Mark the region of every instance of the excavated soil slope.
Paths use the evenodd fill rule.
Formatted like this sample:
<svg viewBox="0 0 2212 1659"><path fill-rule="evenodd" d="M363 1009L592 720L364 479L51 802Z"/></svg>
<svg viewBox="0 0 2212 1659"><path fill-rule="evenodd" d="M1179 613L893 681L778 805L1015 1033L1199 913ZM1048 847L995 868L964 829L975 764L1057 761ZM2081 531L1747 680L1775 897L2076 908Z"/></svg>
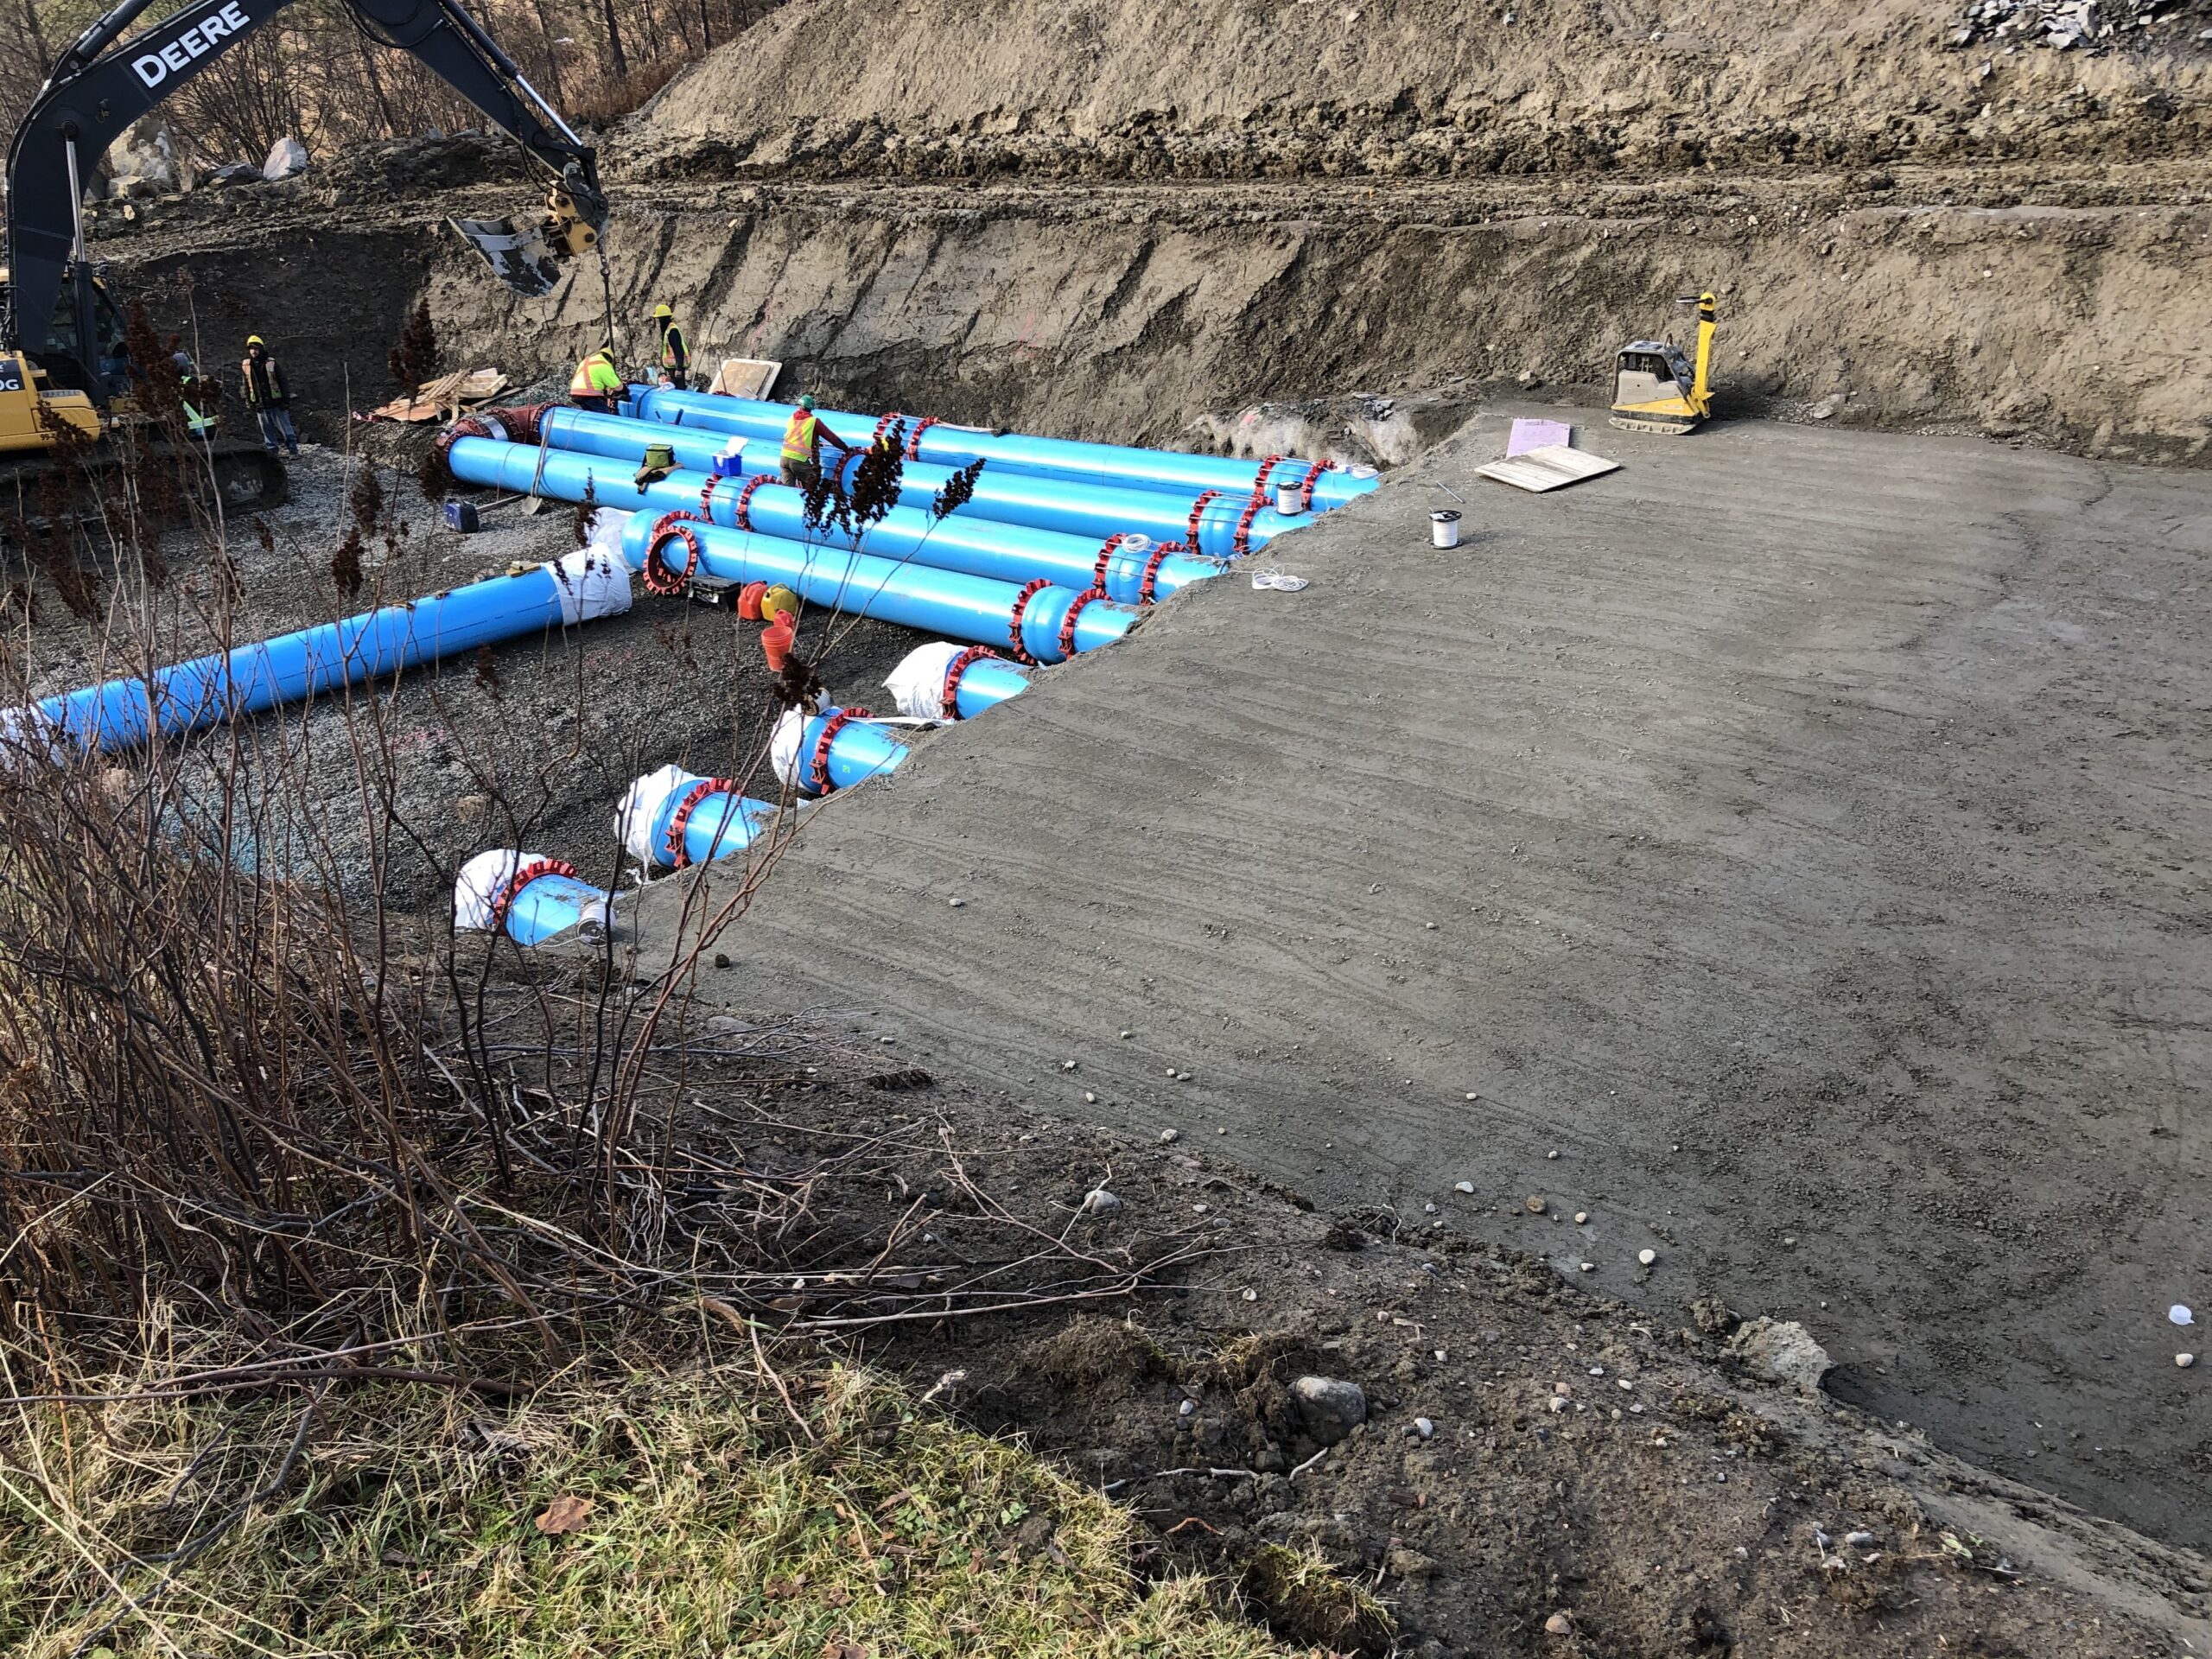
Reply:
<svg viewBox="0 0 2212 1659"><path fill-rule="evenodd" d="M1899 160L2160 158L2201 153L2212 130L2212 60L2184 16L2108 54L1943 46L1955 11L1920 0L1827 8L1788 0L1714 0L1696 7L1640 0L1529 0L1475 8L1448 0L1284 4L1185 0L800 0L674 81L619 149L631 169L945 176L1020 171L1051 176L1476 175L1610 169L1662 173L1709 167L1732 171Z"/></svg>

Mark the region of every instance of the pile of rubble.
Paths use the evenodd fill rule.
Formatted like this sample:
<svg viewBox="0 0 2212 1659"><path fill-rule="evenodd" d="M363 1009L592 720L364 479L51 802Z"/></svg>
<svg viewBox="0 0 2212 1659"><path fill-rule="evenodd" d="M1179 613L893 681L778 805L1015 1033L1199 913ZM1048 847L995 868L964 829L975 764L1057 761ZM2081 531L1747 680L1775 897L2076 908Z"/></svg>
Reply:
<svg viewBox="0 0 2212 1659"><path fill-rule="evenodd" d="M2212 9L2202 0L1975 0L1958 19L1948 37L1951 46L1963 48L1986 41L2094 51L2121 42L2131 33L2186 21L2212 22ZM2198 38L2212 44L2212 29L2204 29Z"/></svg>

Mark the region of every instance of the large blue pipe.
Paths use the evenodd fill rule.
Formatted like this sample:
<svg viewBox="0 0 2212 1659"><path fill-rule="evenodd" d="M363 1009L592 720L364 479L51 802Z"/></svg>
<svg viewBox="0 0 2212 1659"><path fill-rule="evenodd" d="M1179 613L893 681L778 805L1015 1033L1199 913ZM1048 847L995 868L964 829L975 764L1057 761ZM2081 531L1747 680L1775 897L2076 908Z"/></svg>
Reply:
<svg viewBox="0 0 2212 1659"><path fill-rule="evenodd" d="M1127 633L1142 614L1136 610L1048 584L1038 588L829 548L696 523L683 526L700 543L700 565L710 576L741 584L761 580L789 585L810 605L882 620L1001 649L1013 645L1018 611L1020 640L1026 652L1040 664L1063 661L1071 653L1062 646L1064 627L1075 653L1100 648ZM643 568L658 517L650 510L634 514L623 530L621 549L633 568ZM680 563L688 550L679 539L666 544L666 556Z"/></svg>
<svg viewBox="0 0 2212 1659"><path fill-rule="evenodd" d="M861 716L860 712L831 708L810 717L792 709L783 716L771 739L771 761L785 784L819 795L850 788L868 779L894 772L911 751L881 727Z"/></svg>
<svg viewBox="0 0 2212 1659"><path fill-rule="evenodd" d="M605 927L610 918L611 894L581 880L569 866L540 855L497 849L474 855L458 871L454 891L454 924L461 931L503 931L517 944L530 947L583 926Z"/></svg>
<svg viewBox="0 0 2212 1659"><path fill-rule="evenodd" d="M1016 435L998 435L972 428L931 423L913 437L918 423L909 417L910 445L917 460L956 467L979 458L1007 470L1096 483L1105 482L1188 495L1211 489L1247 499L1257 480L1260 463L1244 460ZM778 442L794 410L791 405L632 385L628 405L637 415L672 425L687 425ZM1367 469L1325 471L1315 480L1313 505L1324 510L1345 504L1378 487L1379 480ZM817 414L844 442L864 444L875 430L876 418L851 411L817 410ZM1286 460L1280 467L1301 480L1308 463Z"/></svg>
<svg viewBox="0 0 2212 1659"><path fill-rule="evenodd" d="M1163 600L1185 584L1219 574L1220 563L1175 553L1154 559L1155 548L1121 546L1109 553L1103 543L1027 527L957 517L938 521L913 507L894 507L859 537L861 550L892 562L910 562L1019 584L1040 578L1079 592L1094 585L1103 556L1105 592L1118 603L1141 603L1147 597ZM556 451L465 435L452 443L447 463L455 477L467 482L513 490L631 510L707 512L723 528L737 528L741 496L753 531L795 542L843 543L836 531L807 527L804 492L768 479L712 480L698 472L677 471L642 486L634 481L635 467L621 458Z"/></svg>
<svg viewBox="0 0 2212 1659"><path fill-rule="evenodd" d="M35 722L87 748L112 749L141 745L155 730L169 738L361 680L386 675L481 645L627 610L631 598L629 573L609 558L582 551L553 563L156 671L149 677L124 678L47 699L36 707Z"/></svg>
<svg viewBox="0 0 2212 1659"><path fill-rule="evenodd" d="M884 681L903 715L925 721L966 720L1027 690L1028 677L1020 667L992 653L941 641L918 645L898 664Z"/></svg>
<svg viewBox="0 0 2212 1659"><path fill-rule="evenodd" d="M1080 482L987 467L975 482L971 500L955 514L1089 538L1092 548L1114 533L1137 532L1160 542L1190 543L1191 502L1158 491ZM541 419L540 434L550 448L641 461L649 444L666 444L678 466L695 473L711 473L731 433L571 409L551 410ZM1215 498L1198 512L1198 553L1219 559L1234 556L1248 491ZM955 470L950 467L909 461L901 473L900 504L926 511ZM1309 521L1309 515L1284 515L1268 506L1254 515L1243 538L1246 551L1262 548L1275 536ZM779 473L780 442L753 436L735 467L745 474ZM849 489L857 454L835 460Z"/></svg>
<svg viewBox="0 0 2212 1659"><path fill-rule="evenodd" d="M634 780L614 819L616 834L635 861L649 868L672 869L731 856L744 851L773 826L778 809L772 804L741 795L731 780L702 778L672 764Z"/></svg>

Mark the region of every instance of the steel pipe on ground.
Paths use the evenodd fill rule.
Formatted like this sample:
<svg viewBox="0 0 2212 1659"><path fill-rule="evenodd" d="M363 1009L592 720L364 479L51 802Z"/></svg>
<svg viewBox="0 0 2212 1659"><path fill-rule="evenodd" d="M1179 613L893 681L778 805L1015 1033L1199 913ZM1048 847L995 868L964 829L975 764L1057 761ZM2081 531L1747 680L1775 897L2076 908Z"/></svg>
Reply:
<svg viewBox="0 0 2212 1659"><path fill-rule="evenodd" d="M773 804L741 795L732 780L702 778L671 763L636 779L626 793L614 819L614 836L639 864L650 869L675 869L726 858L743 852L772 827L779 811Z"/></svg>
<svg viewBox="0 0 2212 1659"><path fill-rule="evenodd" d="M1163 551L1139 536L1108 546L1069 535L956 516L939 521L912 507L898 506L858 537L860 551L895 563L910 563L1016 583L1041 579L1081 592L1103 581L1107 596L1122 604L1166 598L1182 586L1220 573L1221 563ZM688 511L726 529L744 529L790 541L847 546L850 538L806 525L804 492L767 478L719 479L683 469L642 486L634 480L635 467L620 458L533 448L466 435L452 442L448 467L462 481L627 510Z"/></svg>
<svg viewBox="0 0 2212 1659"><path fill-rule="evenodd" d="M1027 675L1017 665L985 649L939 641L918 646L900 661L884 682L902 715L921 721L967 720L1027 690Z"/></svg>
<svg viewBox="0 0 2212 1659"><path fill-rule="evenodd" d="M850 788L873 777L888 774L903 763L911 751L884 728L869 721L865 710L832 708L810 716L797 709L786 710L772 734L769 753L772 766L784 785L817 796Z"/></svg>
<svg viewBox="0 0 2212 1659"><path fill-rule="evenodd" d="M454 925L460 931L502 931L517 944L529 947L580 928L604 928L610 918L612 895L580 880L572 867L540 855L499 849L474 855L458 872L454 891Z"/></svg>
<svg viewBox="0 0 2212 1659"><path fill-rule="evenodd" d="M971 500L955 512L954 519L978 518L1091 539L1093 547L1110 535L1135 532L1159 543L1177 542L1202 556L1224 559L1237 556L1240 524L1244 531L1242 551L1257 550L1282 532L1310 521L1310 515L1285 515L1267 505L1243 524L1249 491L1220 494L1196 507L1197 548L1190 547L1196 494L1187 500L1154 490L1090 483L1021 473L987 465L975 482ZM540 430L549 448L641 461L650 444L666 444L679 467L699 474L713 473L732 435L705 427L677 427L657 421L562 408L540 416ZM901 474L900 505L927 511L956 469L909 460ZM743 454L727 464L746 475L779 474L779 441L749 436ZM830 459L849 490L859 459L856 454Z"/></svg>
<svg viewBox="0 0 2212 1659"><path fill-rule="evenodd" d="M154 731L173 737L353 683L398 671L479 645L627 611L631 598L630 574L617 560L588 550L521 571L158 670L149 676L121 678L45 700L0 724L42 739L64 738L86 748L114 749L141 745Z"/></svg>
<svg viewBox="0 0 2212 1659"><path fill-rule="evenodd" d="M1134 627L1141 612L1041 581L1017 584L692 522L668 525L657 558L663 569L686 563L696 542L698 568L717 579L741 584L760 581L787 584L810 605L887 620L929 632L1021 652L1038 663L1054 663L1110 643ZM650 510L632 515L622 531L622 551L634 569L646 569L660 518Z"/></svg>
<svg viewBox="0 0 2212 1659"><path fill-rule="evenodd" d="M1258 485L1262 463L1246 460L1007 434L906 417L912 458L952 467L979 459L1009 471L1181 493L1217 489L1246 499ZM625 410L673 426L691 426L778 442L794 410L791 405L632 385ZM1379 486L1370 468L1322 470L1313 479L1313 506L1320 511L1341 505ZM817 416L848 442L863 442L875 431L878 418L851 411L823 410ZM1279 467L1302 480L1311 463L1286 458Z"/></svg>

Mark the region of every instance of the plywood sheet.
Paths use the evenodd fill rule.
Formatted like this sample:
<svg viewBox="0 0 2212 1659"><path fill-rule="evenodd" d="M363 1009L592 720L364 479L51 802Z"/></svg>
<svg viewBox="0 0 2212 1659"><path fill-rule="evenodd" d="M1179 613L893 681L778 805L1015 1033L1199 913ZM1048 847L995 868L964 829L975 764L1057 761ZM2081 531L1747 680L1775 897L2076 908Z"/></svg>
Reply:
<svg viewBox="0 0 2212 1659"><path fill-rule="evenodd" d="M783 366L780 361L737 358L725 359L707 391L744 399L764 400L769 397Z"/></svg>
<svg viewBox="0 0 2212 1659"><path fill-rule="evenodd" d="M1536 493L1547 492L1619 469L1621 463L1555 443L1498 461L1479 469L1479 476Z"/></svg>

